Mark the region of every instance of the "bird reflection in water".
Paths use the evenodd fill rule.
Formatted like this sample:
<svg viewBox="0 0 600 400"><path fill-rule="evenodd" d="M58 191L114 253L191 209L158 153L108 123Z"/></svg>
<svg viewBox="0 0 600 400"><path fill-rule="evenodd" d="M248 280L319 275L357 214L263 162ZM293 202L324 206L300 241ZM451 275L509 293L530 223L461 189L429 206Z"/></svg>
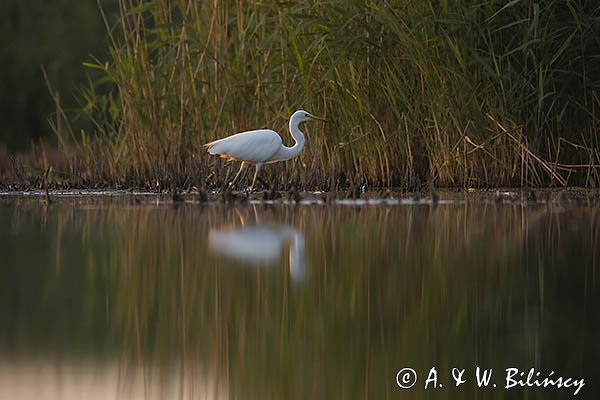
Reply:
<svg viewBox="0 0 600 400"><path fill-rule="evenodd" d="M274 265L279 261L286 246L290 245L289 260L289 271L292 281L299 283L304 282L307 276L304 254L305 248L305 242L303 234L292 226L286 225L273 225L261 223L257 217L257 222L253 225L230 228L212 229L209 233L209 245L214 251L230 259L250 266L269 267Z"/></svg>

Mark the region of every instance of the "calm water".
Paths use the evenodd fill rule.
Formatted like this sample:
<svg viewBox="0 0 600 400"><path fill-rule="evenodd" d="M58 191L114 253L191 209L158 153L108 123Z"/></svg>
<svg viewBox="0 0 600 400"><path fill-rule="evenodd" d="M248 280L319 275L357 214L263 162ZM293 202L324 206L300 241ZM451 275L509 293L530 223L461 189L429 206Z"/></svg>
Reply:
<svg viewBox="0 0 600 400"><path fill-rule="evenodd" d="M239 206L185 204L177 207L146 197L139 203L122 197L57 199L46 211L40 198L0 198L0 399L229 399L471 399L506 398L553 399L572 398L576 388L505 388L507 367L528 373L531 367L540 381L549 376L585 380L576 398L597 398L600 375L600 270L600 211L592 206L529 205L462 202L442 205L346 206L243 205ZM413 368L419 377L412 389L400 389L396 375L404 368ZM476 367L493 370L488 387L477 388ZM464 369L463 384L456 388L451 369ZM434 366L437 372L437 382L429 370Z"/></svg>

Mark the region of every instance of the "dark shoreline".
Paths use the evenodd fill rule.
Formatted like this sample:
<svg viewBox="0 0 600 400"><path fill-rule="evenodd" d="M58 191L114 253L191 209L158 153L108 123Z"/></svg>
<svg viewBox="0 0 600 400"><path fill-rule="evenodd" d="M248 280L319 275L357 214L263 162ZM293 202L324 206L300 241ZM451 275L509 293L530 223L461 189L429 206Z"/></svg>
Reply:
<svg viewBox="0 0 600 400"><path fill-rule="evenodd" d="M518 205L542 205L546 204L592 206L600 206L600 189L570 187L566 188L523 189L517 188L479 189L464 190L456 189L439 189L433 193L429 191L412 192L397 190L355 192L349 191L326 192L312 191L305 192L262 190L251 192L234 190L230 191L211 190L207 191L190 190L183 192L162 191L157 192L129 189L70 189L66 190L54 189L48 191L48 197L53 201L67 201L71 199L84 199L91 202L124 201L133 204L215 204L316 205L345 205L354 206L371 205L380 206L411 205L462 204L472 203ZM0 190L0 200L15 199L38 199L46 201L46 191L42 189L33 189L29 190Z"/></svg>

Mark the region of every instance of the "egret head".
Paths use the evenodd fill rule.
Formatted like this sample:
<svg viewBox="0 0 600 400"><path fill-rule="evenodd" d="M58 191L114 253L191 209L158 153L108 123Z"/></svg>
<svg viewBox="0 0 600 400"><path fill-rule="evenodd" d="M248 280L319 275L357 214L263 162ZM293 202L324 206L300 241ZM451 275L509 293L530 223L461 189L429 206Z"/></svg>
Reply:
<svg viewBox="0 0 600 400"><path fill-rule="evenodd" d="M291 118L292 121L296 121L299 123L309 121L317 121L326 122L324 118L317 117L310 113L304 110L299 110L295 112L294 113Z"/></svg>

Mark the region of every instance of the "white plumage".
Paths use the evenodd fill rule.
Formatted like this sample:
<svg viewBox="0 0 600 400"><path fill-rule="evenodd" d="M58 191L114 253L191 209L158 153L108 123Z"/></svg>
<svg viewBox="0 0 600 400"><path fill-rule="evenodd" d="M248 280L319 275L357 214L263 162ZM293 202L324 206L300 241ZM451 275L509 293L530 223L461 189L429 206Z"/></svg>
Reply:
<svg viewBox="0 0 600 400"><path fill-rule="evenodd" d="M206 144L209 153L213 155L219 155L226 158L242 161L256 163L263 163L267 161L279 150L282 145L282 138L273 130L262 129L260 130L254 130L240 133Z"/></svg>
<svg viewBox="0 0 600 400"><path fill-rule="evenodd" d="M218 155L229 160L241 161L240 169L230 184L234 184L246 164L254 164L256 169L251 187L253 187L260 167L264 164L288 160L295 157L300 153L304 146L305 140L304 134L299 130L299 124L303 122L312 120L325 121L303 110L298 110L292 114L289 123L290 134L294 138L295 144L291 147L284 146L280 136L275 131L267 129L253 130L235 134L231 136L208 143L204 145L211 155Z"/></svg>

